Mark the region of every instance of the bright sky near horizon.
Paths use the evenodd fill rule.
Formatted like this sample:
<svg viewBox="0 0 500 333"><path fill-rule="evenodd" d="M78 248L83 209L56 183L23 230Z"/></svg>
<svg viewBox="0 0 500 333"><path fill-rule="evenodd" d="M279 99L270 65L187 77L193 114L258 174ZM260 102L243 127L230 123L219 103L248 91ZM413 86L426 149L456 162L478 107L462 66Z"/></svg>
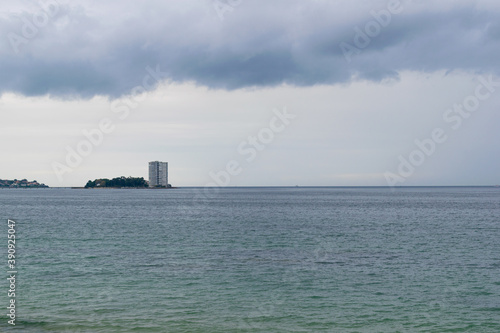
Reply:
<svg viewBox="0 0 500 333"><path fill-rule="evenodd" d="M128 176L147 177L148 161L169 161L169 181L175 186L227 185L234 186L309 186L492 185L500 183L500 75L500 2L467 0L434 2L422 0L357 1L337 0L224 0L68 1L44 0L11 2L0 11L0 152L2 156L0 179L35 179L50 186L83 186L88 179Z"/></svg>

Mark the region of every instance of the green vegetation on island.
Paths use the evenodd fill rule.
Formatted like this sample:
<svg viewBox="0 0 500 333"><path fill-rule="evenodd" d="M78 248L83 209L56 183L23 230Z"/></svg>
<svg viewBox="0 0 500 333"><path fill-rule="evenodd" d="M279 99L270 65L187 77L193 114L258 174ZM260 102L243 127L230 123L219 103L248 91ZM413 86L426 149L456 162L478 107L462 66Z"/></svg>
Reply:
<svg viewBox="0 0 500 333"><path fill-rule="evenodd" d="M148 188L148 182L142 177L138 178L130 177L123 177L109 179L104 178L102 179L97 179L93 181L89 180L85 186L85 188Z"/></svg>
<svg viewBox="0 0 500 333"><path fill-rule="evenodd" d="M26 180L28 179L16 180L18 179L10 180L4 180L0 179L0 188L48 188L48 186L44 184L39 183L35 180L31 181Z"/></svg>

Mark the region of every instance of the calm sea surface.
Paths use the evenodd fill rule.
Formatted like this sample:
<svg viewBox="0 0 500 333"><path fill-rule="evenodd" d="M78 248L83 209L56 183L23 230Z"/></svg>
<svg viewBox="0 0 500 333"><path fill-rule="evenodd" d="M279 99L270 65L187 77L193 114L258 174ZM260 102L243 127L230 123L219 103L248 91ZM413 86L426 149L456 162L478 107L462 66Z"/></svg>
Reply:
<svg viewBox="0 0 500 333"><path fill-rule="evenodd" d="M409 188L394 190L379 188L231 188L212 190L208 198L199 194L203 189L188 188L168 190L82 190L58 189L0 190L0 229L3 276L7 277L7 218L15 219L17 237L16 328L7 324L8 282L3 278L0 305L4 313L0 318L0 331L11 332L500 332L500 188Z"/></svg>

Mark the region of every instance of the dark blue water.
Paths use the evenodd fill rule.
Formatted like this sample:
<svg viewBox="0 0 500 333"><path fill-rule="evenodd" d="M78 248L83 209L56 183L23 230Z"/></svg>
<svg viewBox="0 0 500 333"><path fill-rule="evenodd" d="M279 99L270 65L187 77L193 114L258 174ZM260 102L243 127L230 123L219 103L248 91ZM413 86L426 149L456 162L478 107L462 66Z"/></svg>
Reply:
<svg viewBox="0 0 500 333"><path fill-rule="evenodd" d="M1 247L7 277L7 217L16 220L17 250L16 328L9 327L7 316L0 320L0 331L54 332L500 332L500 188L409 188L393 191L383 188L227 188L209 191L209 197L203 195L203 189L131 190L12 189L0 190ZM4 280L0 301L6 314L8 283Z"/></svg>

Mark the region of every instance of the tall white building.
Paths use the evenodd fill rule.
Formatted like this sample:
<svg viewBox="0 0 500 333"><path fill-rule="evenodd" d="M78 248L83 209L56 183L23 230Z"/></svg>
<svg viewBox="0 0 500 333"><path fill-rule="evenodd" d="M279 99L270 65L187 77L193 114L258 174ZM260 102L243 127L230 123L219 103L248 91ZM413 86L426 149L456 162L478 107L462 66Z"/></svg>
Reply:
<svg viewBox="0 0 500 333"><path fill-rule="evenodd" d="M156 161L152 162L149 162L149 187L155 187L157 186L168 187L168 162L163 162Z"/></svg>

